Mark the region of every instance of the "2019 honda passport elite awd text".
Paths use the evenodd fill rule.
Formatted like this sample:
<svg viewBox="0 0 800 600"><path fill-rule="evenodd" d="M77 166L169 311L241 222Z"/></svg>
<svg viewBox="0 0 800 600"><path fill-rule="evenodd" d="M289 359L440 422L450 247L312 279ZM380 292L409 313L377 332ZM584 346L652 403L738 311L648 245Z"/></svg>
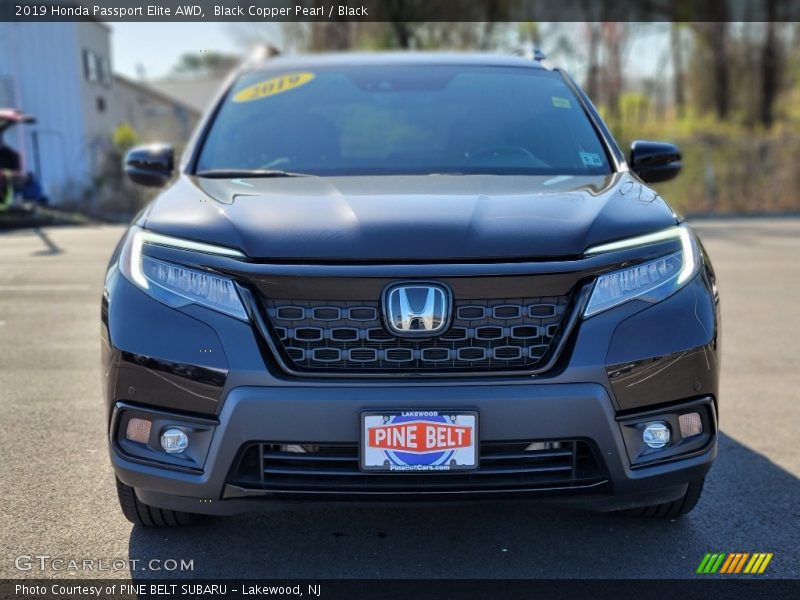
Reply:
<svg viewBox="0 0 800 600"><path fill-rule="evenodd" d="M587 97L565 73L524 57L406 55L286 57L242 67L190 142L173 183L137 217L110 259L102 307L103 353L110 447L122 509L131 521L146 525L182 524L197 514L232 514L280 500L476 499L525 497L643 515L675 516L693 508L716 453L719 317L714 274L703 247L662 198L644 183L668 179L680 169L680 153L668 143L636 142L627 162ZM151 145L129 152L125 169L135 182L164 185L173 175L172 149Z"/></svg>

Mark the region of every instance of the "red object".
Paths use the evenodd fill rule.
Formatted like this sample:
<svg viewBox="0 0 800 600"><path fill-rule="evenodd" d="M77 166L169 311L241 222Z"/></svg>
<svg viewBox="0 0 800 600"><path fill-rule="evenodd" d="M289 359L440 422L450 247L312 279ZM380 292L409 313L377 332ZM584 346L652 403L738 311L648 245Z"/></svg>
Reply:
<svg viewBox="0 0 800 600"><path fill-rule="evenodd" d="M371 447L389 450L417 453L424 453L463 448L469 448L472 444L472 428L463 425L439 423L420 421L414 421L368 428L368 442Z"/></svg>
<svg viewBox="0 0 800 600"><path fill-rule="evenodd" d="M36 119L32 116L15 109L7 108L0 108L0 132L15 124L22 123L35 123Z"/></svg>

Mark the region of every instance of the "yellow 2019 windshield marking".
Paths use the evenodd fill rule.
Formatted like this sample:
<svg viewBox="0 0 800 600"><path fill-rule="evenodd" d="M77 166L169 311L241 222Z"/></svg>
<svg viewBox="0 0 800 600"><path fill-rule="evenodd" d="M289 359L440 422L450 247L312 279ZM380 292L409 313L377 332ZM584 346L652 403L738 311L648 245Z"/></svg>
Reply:
<svg viewBox="0 0 800 600"><path fill-rule="evenodd" d="M286 92L306 84L313 80L315 75L309 72L296 72L282 75L258 82L242 89L233 96L233 101L238 103L251 101L273 96L280 93Z"/></svg>

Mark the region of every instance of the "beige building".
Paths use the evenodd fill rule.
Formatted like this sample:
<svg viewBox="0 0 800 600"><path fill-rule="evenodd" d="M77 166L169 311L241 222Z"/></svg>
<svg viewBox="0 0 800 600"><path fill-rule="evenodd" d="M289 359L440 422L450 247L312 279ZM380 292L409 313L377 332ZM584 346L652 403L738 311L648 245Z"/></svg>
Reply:
<svg viewBox="0 0 800 600"><path fill-rule="evenodd" d="M111 108L112 119L116 125L127 123L134 129L143 143L156 141L169 143L177 147L182 147L187 141L201 116L201 112L184 101L172 97L145 84L136 82L117 74L113 76L114 82L113 102Z"/></svg>
<svg viewBox="0 0 800 600"><path fill-rule="evenodd" d="M210 78L174 79L167 78L153 81L151 85L156 89L170 97L179 98L202 114L210 107L213 101L221 91L226 78L221 76Z"/></svg>

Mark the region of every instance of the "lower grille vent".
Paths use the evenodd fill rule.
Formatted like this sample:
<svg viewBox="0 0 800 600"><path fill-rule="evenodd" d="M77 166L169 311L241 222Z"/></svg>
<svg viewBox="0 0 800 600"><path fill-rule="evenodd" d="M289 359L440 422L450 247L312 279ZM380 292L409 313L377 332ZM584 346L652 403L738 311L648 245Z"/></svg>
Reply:
<svg viewBox="0 0 800 600"><path fill-rule="evenodd" d="M444 492L475 491L506 491L584 486L596 484L602 480L601 470L590 445L584 441L527 442L483 442L480 447L480 469L471 472L401 473L365 473L359 470L357 444L298 444L252 443L243 450L229 483L244 488L281 492L330 492L334 493L439 491Z"/></svg>

